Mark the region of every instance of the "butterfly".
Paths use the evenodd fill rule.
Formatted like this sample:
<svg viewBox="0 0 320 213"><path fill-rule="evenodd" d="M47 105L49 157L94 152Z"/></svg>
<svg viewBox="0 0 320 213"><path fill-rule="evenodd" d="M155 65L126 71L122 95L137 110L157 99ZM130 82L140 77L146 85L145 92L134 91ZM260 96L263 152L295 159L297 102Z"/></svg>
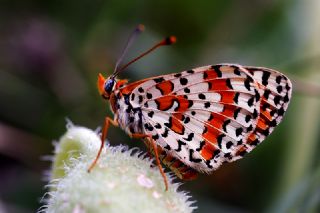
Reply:
<svg viewBox="0 0 320 213"><path fill-rule="evenodd" d="M195 178L199 172L204 173L210 173L220 167L223 163L236 161L251 151L267 137L281 121L290 101L292 90L291 81L283 74L270 68L245 66L235 64L218 64L199 67L181 72L153 77L130 83L126 80L116 79L117 75L129 65L160 46L173 44L177 39L172 36L163 40L120 69L117 62L114 73L110 77L106 78L99 74L97 84L99 92L104 99L109 100L111 108L114 114L114 118L106 117L101 137L101 147L94 161L90 166L89 171L93 168L99 158L110 124L121 127L129 136L143 139L150 152L154 154L157 164L162 175L167 189L167 180L162 168L160 161L170 169L180 178L184 180L190 180ZM128 41L121 58L125 53L136 35L144 29L140 24Z"/></svg>

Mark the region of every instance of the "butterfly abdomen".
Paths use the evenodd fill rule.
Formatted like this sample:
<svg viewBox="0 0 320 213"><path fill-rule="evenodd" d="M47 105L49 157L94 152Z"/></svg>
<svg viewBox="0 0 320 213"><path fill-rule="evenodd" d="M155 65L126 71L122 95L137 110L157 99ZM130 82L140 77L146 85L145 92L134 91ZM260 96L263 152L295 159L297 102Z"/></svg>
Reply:
<svg viewBox="0 0 320 213"><path fill-rule="evenodd" d="M132 134L144 134L143 127L143 121L142 112L140 107L133 107L129 100L130 96L131 95L124 94L120 94L119 90L115 93L119 93L116 96L116 104L115 102L116 107L116 111L114 112L120 127L125 130L127 134L131 135Z"/></svg>

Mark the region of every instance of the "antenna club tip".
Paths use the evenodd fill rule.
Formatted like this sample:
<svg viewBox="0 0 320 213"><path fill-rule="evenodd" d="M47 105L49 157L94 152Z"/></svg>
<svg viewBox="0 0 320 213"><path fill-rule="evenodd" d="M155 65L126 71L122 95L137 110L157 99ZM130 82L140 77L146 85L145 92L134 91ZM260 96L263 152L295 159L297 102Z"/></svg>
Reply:
<svg viewBox="0 0 320 213"><path fill-rule="evenodd" d="M177 39L175 36L170 36L165 39L165 43L166 45L170 45L176 43Z"/></svg>
<svg viewBox="0 0 320 213"><path fill-rule="evenodd" d="M137 27L138 30L142 32L143 31L145 30L145 26L143 24L139 24Z"/></svg>

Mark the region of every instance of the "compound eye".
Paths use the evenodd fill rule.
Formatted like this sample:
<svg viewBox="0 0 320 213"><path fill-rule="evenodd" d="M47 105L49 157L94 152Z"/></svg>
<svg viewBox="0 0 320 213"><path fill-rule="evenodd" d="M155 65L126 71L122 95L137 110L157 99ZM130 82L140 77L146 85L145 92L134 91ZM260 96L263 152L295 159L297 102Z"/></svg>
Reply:
<svg viewBox="0 0 320 213"><path fill-rule="evenodd" d="M112 91L115 80L113 79L109 79L106 83L104 88L107 93L110 93Z"/></svg>

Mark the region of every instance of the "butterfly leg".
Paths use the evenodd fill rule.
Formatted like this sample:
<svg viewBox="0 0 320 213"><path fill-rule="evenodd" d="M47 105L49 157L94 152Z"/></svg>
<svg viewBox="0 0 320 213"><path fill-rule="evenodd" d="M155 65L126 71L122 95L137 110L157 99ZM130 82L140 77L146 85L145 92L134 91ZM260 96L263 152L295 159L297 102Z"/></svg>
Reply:
<svg viewBox="0 0 320 213"><path fill-rule="evenodd" d="M152 136L146 134L136 133L132 133L134 134L130 134L128 135L132 138L142 139L149 138Z"/></svg>
<svg viewBox="0 0 320 213"><path fill-rule="evenodd" d="M160 172L163 178L165 186L165 190L168 191L168 182L167 177L164 172L163 168L160 162L157 146L155 142L152 138L149 138L149 142L150 142L154 151L156 162Z"/></svg>
<svg viewBox="0 0 320 213"><path fill-rule="evenodd" d="M102 130L101 139L101 143L100 148L96 157L90 166L88 170L88 172L91 172L92 168L93 169L97 162L101 154L102 150L104 146L104 142L106 138L110 124L112 124L114 126L118 126L118 122L109 117L106 117L105 120L104 125Z"/></svg>
<svg viewBox="0 0 320 213"><path fill-rule="evenodd" d="M159 159L161 160L163 164L167 167L173 172L175 173L177 177L185 181L187 181L195 179L197 177L198 173L197 171L186 165L178 159L169 153L165 151L160 147L158 146ZM152 153L154 156L154 152L150 145L151 143L150 144L149 140L145 140L145 143L148 148L148 152L151 156Z"/></svg>
<svg viewBox="0 0 320 213"><path fill-rule="evenodd" d="M157 167L158 167L162 177L164 181L165 187L166 192L168 189L168 181L163 169L163 168L160 162L157 146L155 142L152 138L152 136L144 134L136 133L132 134L131 134L128 136L135 138L148 139L149 143L151 144L154 151Z"/></svg>

